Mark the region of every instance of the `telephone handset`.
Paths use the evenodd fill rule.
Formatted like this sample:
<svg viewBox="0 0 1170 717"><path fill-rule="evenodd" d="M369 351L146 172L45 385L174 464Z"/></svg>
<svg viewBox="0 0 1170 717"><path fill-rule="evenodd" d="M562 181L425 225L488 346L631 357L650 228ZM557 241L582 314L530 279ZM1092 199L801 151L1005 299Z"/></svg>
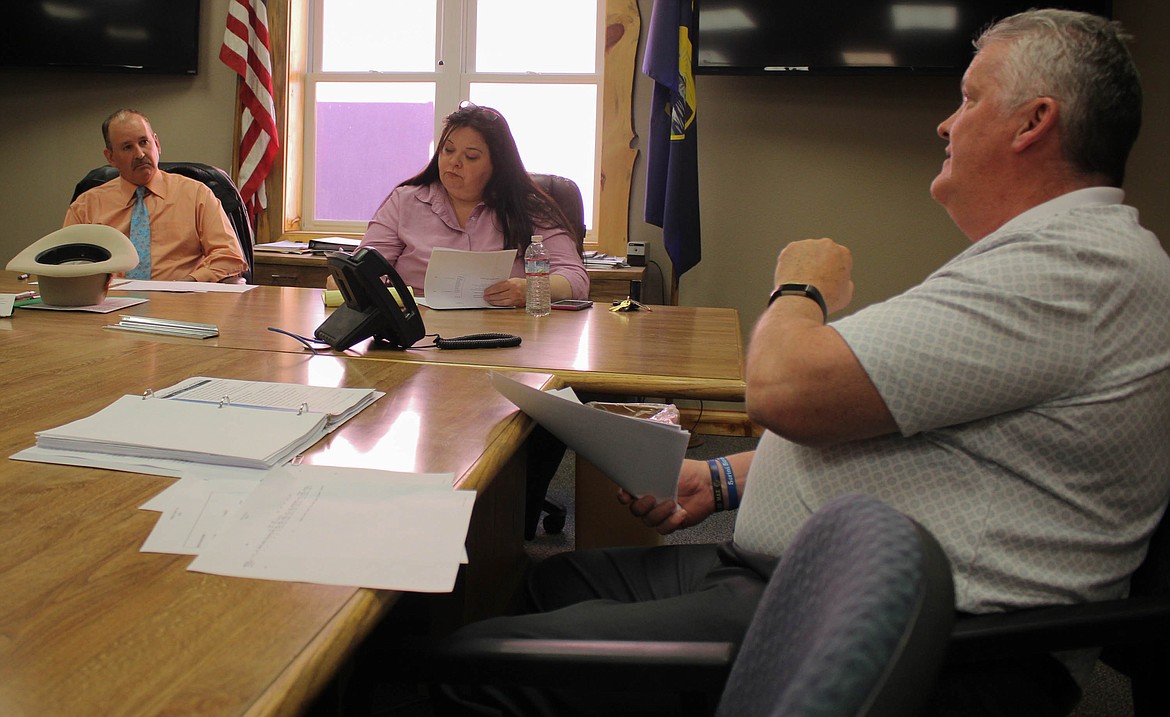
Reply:
<svg viewBox="0 0 1170 717"><path fill-rule="evenodd" d="M346 350L356 343L372 335L376 341L384 341L399 349L409 348L425 334L424 324L413 296L399 275L380 253L368 248L360 248L351 255L340 252L326 253L328 267L346 303L336 309L315 331L315 337L338 350ZM400 303L396 302L388 289L384 279L396 290Z"/></svg>

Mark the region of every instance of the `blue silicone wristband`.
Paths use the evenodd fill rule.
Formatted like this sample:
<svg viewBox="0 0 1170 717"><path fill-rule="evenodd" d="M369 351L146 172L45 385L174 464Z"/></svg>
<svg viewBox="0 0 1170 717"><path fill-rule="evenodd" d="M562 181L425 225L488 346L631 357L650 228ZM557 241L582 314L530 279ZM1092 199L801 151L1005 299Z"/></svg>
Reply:
<svg viewBox="0 0 1170 717"><path fill-rule="evenodd" d="M715 511L719 512L724 510L724 506L723 493L721 485L721 470L716 460L710 459L708 462L709 469L711 474Z"/></svg>
<svg viewBox="0 0 1170 717"><path fill-rule="evenodd" d="M727 499L726 504L727 510L736 510L739 506L739 499L733 471L729 461L723 457L715 459L722 468L722 475L726 483L727 489Z"/></svg>

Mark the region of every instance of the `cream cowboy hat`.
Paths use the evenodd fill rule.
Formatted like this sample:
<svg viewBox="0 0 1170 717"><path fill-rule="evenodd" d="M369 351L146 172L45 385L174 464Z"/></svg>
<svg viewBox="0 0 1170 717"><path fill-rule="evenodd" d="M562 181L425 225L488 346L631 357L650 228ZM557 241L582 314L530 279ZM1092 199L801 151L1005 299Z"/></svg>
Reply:
<svg viewBox="0 0 1170 717"><path fill-rule="evenodd" d="M8 263L7 270L37 275L42 303L52 306L87 306L101 303L105 298L112 273L128 271L138 265L137 252L128 238L119 231L109 226L94 224L78 224L65 227L46 235L23 250Z"/></svg>

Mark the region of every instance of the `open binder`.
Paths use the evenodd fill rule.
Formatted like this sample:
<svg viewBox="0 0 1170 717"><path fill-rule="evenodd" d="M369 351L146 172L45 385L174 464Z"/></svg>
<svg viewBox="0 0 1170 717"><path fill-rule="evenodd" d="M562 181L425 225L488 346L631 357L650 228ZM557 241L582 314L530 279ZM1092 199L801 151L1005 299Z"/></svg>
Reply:
<svg viewBox="0 0 1170 717"><path fill-rule="evenodd" d="M285 463L384 394L372 389L327 388L292 384L195 377L163 390L125 396L91 416L37 434L38 449L74 451L135 458L164 459L265 470Z"/></svg>

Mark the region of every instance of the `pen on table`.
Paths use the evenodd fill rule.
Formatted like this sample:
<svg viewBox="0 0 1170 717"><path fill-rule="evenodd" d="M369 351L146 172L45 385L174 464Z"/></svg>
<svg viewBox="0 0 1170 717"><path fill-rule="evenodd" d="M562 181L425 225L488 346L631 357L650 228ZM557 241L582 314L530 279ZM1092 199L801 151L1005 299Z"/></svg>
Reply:
<svg viewBox="0 0 1170 717"><path fill-rule="evenodd" d="M24 292L18 293L14 295L14 301L18 301L26 299L35 298L37 295L35 291L30 290Z"/></svg>
<svg viewBox="0 0 1170 717"><path fill-rule="evenodd" d="M23 273L18 275L17 280L20 281L24 281L30 278L30 274L26 273Z"/></svg>

